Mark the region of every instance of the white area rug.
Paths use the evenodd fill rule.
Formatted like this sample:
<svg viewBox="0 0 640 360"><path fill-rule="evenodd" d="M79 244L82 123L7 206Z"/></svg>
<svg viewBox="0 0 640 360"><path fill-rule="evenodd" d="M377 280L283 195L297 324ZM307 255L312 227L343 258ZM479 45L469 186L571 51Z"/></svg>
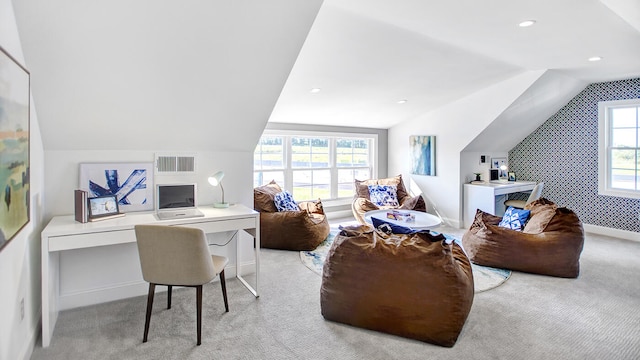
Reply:
<svg viewBox="0 0 640 360"><path fill-rule="evenodd" d="M488 267L478 265L471 263L474 280L474 287L475 293L478 293L489 290L498 286L505 282L511 276L511 270ZM301 251L300 256L302 263L312 271L321 276L325 259L328 252L338 231L332 230L327 239L320 244L317 248L312 251ZM447 234L444 234L446 238L451 239L461 244L460 240Z"/></svg>

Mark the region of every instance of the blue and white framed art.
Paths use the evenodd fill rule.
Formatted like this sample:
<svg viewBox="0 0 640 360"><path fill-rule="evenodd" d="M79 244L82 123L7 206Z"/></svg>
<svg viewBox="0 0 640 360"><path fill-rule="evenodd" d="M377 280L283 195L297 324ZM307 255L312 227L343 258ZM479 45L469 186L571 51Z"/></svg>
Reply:
<svg viewBox="0 0 640 360"><path fill-rule="evenodd" d="M154 195L153 177L153 163L82 163L79 170L80 176L79 188L88 191L90 197L94 197L110 195L116 195L119 207L121 212L141 211L154 210L154 203L153 199Z"/></svg>
<svg viewBox="0 0 640 360"><path fill-rule="evenodd" d="M436 148L435 136L424 136L412 135L410 138L411 164L411 173L417 175L423 175L436 176L436 161L435 146Z"/></svg>

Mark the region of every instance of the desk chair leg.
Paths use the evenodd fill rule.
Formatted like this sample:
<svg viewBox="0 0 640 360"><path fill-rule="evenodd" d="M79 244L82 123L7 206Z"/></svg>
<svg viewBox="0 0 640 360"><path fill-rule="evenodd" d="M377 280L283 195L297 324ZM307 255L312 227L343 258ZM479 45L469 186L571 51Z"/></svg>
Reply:
<svg viewBox="0 0 640 360"><path fill-rule="evenodd" d="M147 342L150 322L154 296L155 290L155 284L151 283L150 282L149 287L147 306L145 324L143 340L143 343Z"/></svg>
<svg viewBox="0 0 640 360"><path fill-rule="evenodd" d="M202 320L201 322L202 312L202 285L198 285L200 286L196 286L197 308L197 346L201 345L201 328Z"/></svg>
<svg viewBox="0 0 640 360"><path fill-rule="evenodd" d="M172 285L168 285L167 304L167 309L171 309L172 290Z"/></svg>
<svg viewBox="0 0 640 360"><path fill-rule="evenodd" d="M225 277L224 270L222 270L219 275L220 276L220 280L223 296L225 307L226 312L229 312L228 302L227 298L226 283Z"/></svg>

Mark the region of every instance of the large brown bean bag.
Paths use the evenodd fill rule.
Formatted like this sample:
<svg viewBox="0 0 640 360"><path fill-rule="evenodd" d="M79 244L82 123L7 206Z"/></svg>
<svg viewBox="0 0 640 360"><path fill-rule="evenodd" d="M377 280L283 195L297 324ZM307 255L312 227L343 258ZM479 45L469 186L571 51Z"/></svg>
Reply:
<svg viewBox="0 0 640 360"><path fill-rule="evenodd" d="M261 247L267 248L300 251L307 251L314 250L320 243L326 239L330 231L330 227L323 210L322 201L298 202L299 211L286 211L278 212L274 202L275 195L283 190L272 180L270 183L254 189L254 209L260 212L260 235Z"/></svg>
<svg viewBox="0 0 640 360"><path fill-rule="evenodd" d="M399 235L395 234L387 235L376 232L369 226L345 228L335 239L324 264L321 291L321 311L325 319L449 347L454 345L465 323L473 302L474 288L471 264L458 243L448 244L441 235L437 237L427 234Z"/></svg>
<svg viewBox="0 0 640 360"><path fill-rule="evenodd" d="M370 200L369 190L368 185L392 185L397 187L397 194L399 205L398 209L414 210L419 211L426 212L426 204L421 195L412 196L407 192L402 179L402 175L398 175L394 177L381 179L355 180L354 185L356 194L352 203L352 212L357 221L366 226L364 218L365 212L383 209L392 209L395 207L379 207Z"/></svg>
<svg viewBox="0 0 640 360"><path fill-rule="evenodd" d="M470 228L463 237L463 245L472 262L479 265L508 269L531 273L568 278L576 278L579 274L579 260L584 241L584 233L582 223L574 212L566 208L559 208L552 202L543 198L529 204L524 208L531 210L530 218L522 232L498 226L502 218L477 210L476 216Z"/></svg>

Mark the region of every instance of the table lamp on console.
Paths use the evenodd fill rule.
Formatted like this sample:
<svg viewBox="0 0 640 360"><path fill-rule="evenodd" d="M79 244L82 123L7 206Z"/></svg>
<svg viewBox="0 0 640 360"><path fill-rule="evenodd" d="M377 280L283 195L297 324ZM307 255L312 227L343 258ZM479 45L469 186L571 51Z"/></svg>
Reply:
<svg viewBox="0 0 640 360"><path fill-rule="evenodd" d="M213 186L220 186L222 194L222 201L213 205L216 208L227 208L229 207L229 203L225 202L224 197L224 189L221 182L225 175L223 171L219 171L214 174L208 178L208 182Z"/></svg>

